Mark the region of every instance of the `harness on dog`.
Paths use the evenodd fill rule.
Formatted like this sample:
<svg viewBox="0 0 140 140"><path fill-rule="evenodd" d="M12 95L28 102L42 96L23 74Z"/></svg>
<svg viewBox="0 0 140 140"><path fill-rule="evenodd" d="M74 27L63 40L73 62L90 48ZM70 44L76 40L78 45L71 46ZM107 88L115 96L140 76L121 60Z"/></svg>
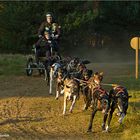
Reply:
<svg viewBox="0 0 140 140"><path fill-rule="evenodd" d="M116 93L117 94L121 93L124 94L125 93L125 89L127 89L121 86L117 86L119 87L114 87L114 89Z"/></svg>
<svg viewBox="0 0 140 140"><path fill-rule="evenodd" d="M95 88L93 92L93 93L97 91L99 91L98 98L100 100L104 97L102 96L107 96L105 95L109 96L108 95L107 92L101 87L99 86Z"/></svg>
<svg viewBox="0 0 140 140"><path fill-rule="evenodd" d="M97 90L101 92L100 93L103 95L106 94L106 91L99 86L98 88L97 86Z"/></svg>
<svg viewBox="0 0 140 140"><path fill-rule="evenodd" d="M98 105L97 105L99 109L100 107L102 109L102 113L105 114L107 114L108 113L109 105L110 107L109 102L109 96L107 92L100 86L96 87L94 90L94 92L99 91L97 92L98 94L97 95Z"/></svg>

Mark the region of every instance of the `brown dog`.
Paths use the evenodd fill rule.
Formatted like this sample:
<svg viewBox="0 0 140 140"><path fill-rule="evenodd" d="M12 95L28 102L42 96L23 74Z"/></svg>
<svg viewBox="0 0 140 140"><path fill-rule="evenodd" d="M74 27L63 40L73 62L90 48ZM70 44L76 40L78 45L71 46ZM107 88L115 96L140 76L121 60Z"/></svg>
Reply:
<svg viewBox="0 0 140 140"><path fill-rule="evenodd" d="M65 115L66 114L67 100L71 100L72 102L69 112L72 113L73 108L75 104L76 100L78 96L78 83L73 79L71 79L67 78L66 80L65 78L64 85L64 104L63 115Z"/></svg>
<svg viewBox="0 0 140 140"><path fill-rule="evenodd" d="M58 70L56 81L56 95L55 99L58 99L61 93L62 95L64 91L64 76L63 71L60 67Z"/></svg>
<svg viewBox="0 0 140 140"><path fill-rule="evenodd" d="M103 78L103 72L100 73L96 72L93 76L92 75L88 81L87 82L86 92L85 90L86 94L85 92L84 96L85 94L84 99L85 103L84 108L84 110L87 110L90 105L91 105L92 108L91 102L93 102L94 101L93 96L90 96L94 93L94 89L99 86Z"/></svg>

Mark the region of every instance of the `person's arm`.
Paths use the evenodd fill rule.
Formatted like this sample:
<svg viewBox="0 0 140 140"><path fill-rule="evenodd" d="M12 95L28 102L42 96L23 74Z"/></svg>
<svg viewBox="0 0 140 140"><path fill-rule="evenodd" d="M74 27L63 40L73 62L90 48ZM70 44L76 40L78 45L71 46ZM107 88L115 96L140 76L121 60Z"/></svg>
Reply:
<svg viewBox="0 0 140 140"><path fill-rule="evenodd" d="M41 37L43 36L44 31L45 27L45 23L43 22L40 26L38 32L38 36Z"/></svg>

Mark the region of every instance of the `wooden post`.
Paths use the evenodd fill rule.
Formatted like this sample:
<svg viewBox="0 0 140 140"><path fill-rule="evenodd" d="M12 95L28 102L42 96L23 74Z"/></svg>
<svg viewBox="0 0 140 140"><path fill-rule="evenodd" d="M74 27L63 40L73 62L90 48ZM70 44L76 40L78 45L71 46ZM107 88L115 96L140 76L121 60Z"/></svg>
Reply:
<svg viewBox="0 0 140 140"><path fill-rule="evenodd" d="M139 50L139 38L137 38L137 42L136 53L136 79L138 79L138 69L139 61L138 63Z"/></svg>
<svg viewBox="0 0 140 140"><path fill-rule="evenodd" d="M133 38L132 38L130 43L132 48L135 49L136 53L135 56L136 54L135 59L136 59L135 62L135 75L136 79L138 79L139 73L139 67L138 69L139 65L139 56L140 42L140 37L135 37Z"/></svg>

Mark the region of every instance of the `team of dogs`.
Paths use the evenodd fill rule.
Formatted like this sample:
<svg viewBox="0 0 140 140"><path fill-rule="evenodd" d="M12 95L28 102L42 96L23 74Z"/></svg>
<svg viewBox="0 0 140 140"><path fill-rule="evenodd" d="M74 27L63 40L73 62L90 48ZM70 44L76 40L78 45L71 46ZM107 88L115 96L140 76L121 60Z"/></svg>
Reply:
<svg viewBox="0 0 140 140"><path fill-rule="evenodd" d="M103 131L108 132L109 130L110 124L112 117L113 114L116 108L118 109L119 123L121 124L127 112L128 106L128 101L130 97L126 88L122 86L118 85L114 85L110 91L108 92L104 89L102 88L103 72L98 72L94 73L86 67L86 64L91 63L88 61L83 61L78 58L74 58L66 62L55 62L55 63L51 65L48 76L46 79L48 79L49 89L49 93L52 94L52 87L55 80L56 86L56 94L55 99L58 99L61 94L64 94L64 102L63 115L65 115L66 114L67 102L71 100L71 105L69 111L71 114L72 112L75 104L80 95L81 92L84 98L84 105L83 110L87 110L89 107L92 108L92 111L88 128L87 132L91 132L92 130L93 120L95 115L97 111L102 111L103 116L102 129ZM106 124L107 121L107 126Z"/></svg>

